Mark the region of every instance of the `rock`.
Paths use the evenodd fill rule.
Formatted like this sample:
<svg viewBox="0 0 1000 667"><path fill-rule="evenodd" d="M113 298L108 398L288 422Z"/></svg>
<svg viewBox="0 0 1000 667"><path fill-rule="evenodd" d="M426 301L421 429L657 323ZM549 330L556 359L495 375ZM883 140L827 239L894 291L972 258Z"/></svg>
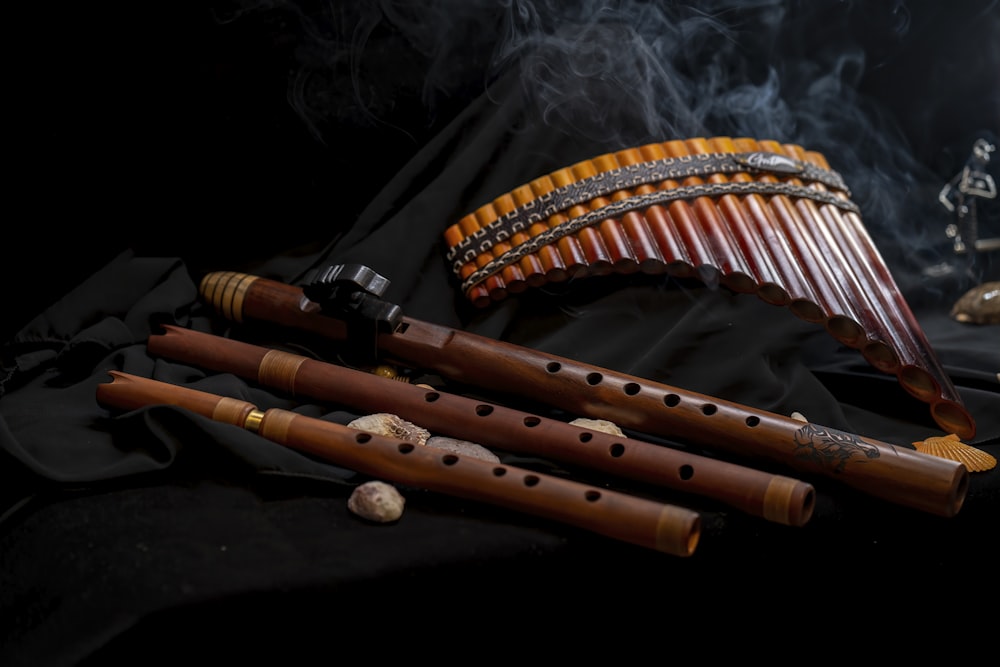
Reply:
<svg viewBox="0 0 1000 667"><path fill-rule="evenodd" d="M388 523L398 520L402 515L405 504L405 499L395 487L385 482L379 481L368 481L355 488L348 500L348 509L355 514L368 520L380 523Z"/></svg>

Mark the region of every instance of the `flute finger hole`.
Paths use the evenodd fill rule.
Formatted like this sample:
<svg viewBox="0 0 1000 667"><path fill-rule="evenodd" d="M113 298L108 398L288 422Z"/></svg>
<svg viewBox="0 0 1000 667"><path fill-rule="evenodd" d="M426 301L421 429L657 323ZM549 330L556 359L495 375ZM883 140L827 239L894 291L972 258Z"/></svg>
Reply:
<svg viewBox="0 0 1000 667"><path fill-rule="evenodd" d="M493 413L493 407L488 405L481 404L476 406L475 411L478 416L487 416Z"/></svg>
<svg viewBox="0 0 1000 667"><path fill-rule="evenodd" d="M601 492L593 490L589 490L585 492L585 499L590 502L594 502L598 501L601 497Z"/></svg>
<svg viewBox="0 0 1000 667"><path fill-rule="evenodd" d="M758 426L760 423L760 419L756 416L750 416L746 418L745 422L747 426L752 428Z"/></svg>
<svg viewBox="0 0 1000 667"><path fill-rule="evenodd" d="M356 443L361 444L365 444L371 440L371 435L367 433L360 433L355 436Z"/></svg>
<svg viewBox="0 0 1000 667"><path fill-rule="evenodd" d="M713 404L704 404L702 407L702 411L704 415L708 416L716 413L718 408Z"/></svg>
<svg viewBox="0 0 1000 667"><path fill-rule="evenodd" d="M580 442L585 443L590 442L593 438L593 433L585 432L578 435Z"/></svg>
<svg viewBox="0 0 1000 667"><path fill-rule="evenodd" d="M533 475L527 475L524 479L525 486L529 487L533 487L539 484L540 480L539 476Z"/></svg>
<svg viewBox="0 0 1000 667"><path fill-rule="evenodd" d="M622 456L625 452L625 448L623 444L619 443L613 443L609 449L610 455L614 458L618 458Z"/></svg>
<svg viewBox="0 0 1000 667"><path fill-rule="evenodd" d="M453 454L449 454L442 457L442 461L445 465L450 466L454 465L459 462L459 457Z"/></svg>
<svg viewBox="0 0 1000 667"><path fill-rule="evenodd" d="M546 366L547 372L552 373L558 373L561 369L561 364L557 362L549 362Z"/></svg>
<svg viewBox="0 0 1000 667"><path fill-rule="evenodd" d="M397 447L398 451L402 454L407 454L411 453L414 449L414 445L411 443L400 443Z"/></svg>
<svg viewBox="0 0 1000 667"><path fill-rule="evenodd" d="M540 418L533 416L529 416L524 418L523 422L526 427L535 427L541 422Z"/></svg>
<svg viewBox="0 0 1000 667"><path fill-rule="evenodd" d="M591 385L597 385L604 379L601 373L594 372L586 375L586 382Z"/></svg>
<svg viewBox="0 0 1000 667"><path fill-rule="evenodd" d="M501 477L505 476L507 471L506 468L500 467L496 467L491 471L495 477Z"/></svg>
<svg viewBox="0 0 1000 667"><path fill-rule="evenodd" d="M668 407L675 407L679 404L681 399L678 395L674 394L667 394L663 400L664 404Z"/></svg>
<svg viewBox="0 0 1000 667"><path fill-rule="evenodd" d="M630 382L623 386L624 392L628 395L633 396L639 393L640 389L640 385L638 383L634 383Z"/></svg>
<svg viewBox="0 0 1000 667"><path fill-rule="evenodd" d="M424 397L426 402L431 403L436 402L440 398L440 394L436 392L428 392Z"/></svg>
<svg viewBox="0 0 1000 667"><path fill-rule="evenodd" d="M680 479L687 481L691 479L694 475L694 468L690 465L682 465L678 472Z"/></svg>

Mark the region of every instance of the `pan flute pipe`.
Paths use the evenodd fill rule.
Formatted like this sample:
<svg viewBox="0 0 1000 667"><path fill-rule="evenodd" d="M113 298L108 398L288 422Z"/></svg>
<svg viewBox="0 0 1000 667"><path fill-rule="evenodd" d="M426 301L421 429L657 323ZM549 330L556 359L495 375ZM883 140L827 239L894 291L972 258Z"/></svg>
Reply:
<svg viewBox="0 0 1000 667"><path fill-rule="evenodd" d="M529 258L558 251L576 241L588 259L603 254L601 248L615 248L610 261L595 259L577 267L574 276L635 272L698 278L791 310L798 318L821 325L840 343L858 350L876 370L895 375L906 392L929 405L932 418L945 431L967 439L975 436L975 423L937 357L865 227L846 185L821 154L796 145L745 138L716 137L669 141L631 148L577 163L570 170L560 170L559 188L539 191L536 198L495 216L481 216L482 207L444 230L448 258L467 298L480 307L507 296L502 268L516 261L526 267L522 285L565 279L563 274L531 273Z"/></svg>
<svg viewBox="0 0 1000 667"><path fill-rule="evenodd" d="M375 478L507 508L585 529L610 538L686 558L694 553L700 538L701 518L697 511L591 486L571 480L499 464L356 429L277 408L261 411L252 403L111 370L111 382L98 385L97 398L102 404L128 411L159 403L181 407L207 418L245 428L269 440Z"/></svg>
<svg viewBox="0 0 1000 667"><path fill-rule="evenodd" d="M291 395L340 404L371 413L384 412L395 414L436 434L444 435L515 453L534 455L714 500L753 516L786 525L803 526L812 515L815 499L813 485L801 481L635 439L617 436L497 405L407 383L285 352L182 328L166 325L162 334L149 336L147 347L151 354L219 372L229 373Z"/></svg>
<svg viewBox="0 0 1000 667"><path fill-rule="evenodd" d="M578 416L605 419L639 432L697 444L708 450L774 462L806 474L825 477L891 503L950 518L959 512L968 489L969 474L964 464L799 420L485 337L403 316L395 331L378 333L376 345L384 360L434 372L464 384L537 401ZM235 322L264 322L295 329L335 341L347 340L347 323L322 311L322 305L307 298L301 287L238 272L211 272L202 278L199 289L203 299L225 318Z"/></svg>

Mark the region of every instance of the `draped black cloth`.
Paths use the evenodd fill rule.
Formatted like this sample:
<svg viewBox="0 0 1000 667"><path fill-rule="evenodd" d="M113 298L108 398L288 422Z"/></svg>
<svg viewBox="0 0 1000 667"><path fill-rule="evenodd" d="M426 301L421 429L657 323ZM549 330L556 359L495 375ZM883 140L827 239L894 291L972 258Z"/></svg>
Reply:
<svg viewBox="0 0 1000 667"><path fill-rule="evenodd" d="M536 637L581 654L626 632L622 653L694 636L695 629L724 637L733 627L782 633L848 599L866 621L903 618L920 627L929 597L946 592L963 615L966 594L993 602L975 583L995 568L1000 471L976 472L960 514L949 520L890 505L826 480L814 480L818 503L809 525L795 529L752 518L702 499L659 490L660 497L701 512L704 532L692 558L666 556L528 515L413 488L402 488L407 504L399 522L376 526L349 513L346 500L363 476L169 405L122 412L98 404L95 389L117 370L344 423L358 415L346 406L299 400L227 374L216 374L150 355L144 343L164 323L254 341L254 325L224 321L198 298L197 283L206 271L234 269L300 286L314 268L343 263L364 263L392 281L385 296L407 315L786 415L799 411L811 421L901 446L941 433L924 405L823 330L753 296L665 276L605 276L548 284L479 310L463 299L444 256L443 229L483 203L535 177L586 158L658 138L644 128L618 126L601 137L585 125L559 126L541 111L523 75L545 59L530 53L483 86L452 93L449 110L404 142L397 131L340 118L321 143L327 179L307 187L282 172L304 168L280 162L236 190L245 200L199 181L178 202L146 203L89 265L48 276L49 306L33 301L5 344L0 394L0 572L3 665L108 664L117 660L160 663L187 657L339 654L352 639L380 626L387 642L411 640L409 656L433 656L450 642ZM931 344L978 426L972 445L1000 457L1000 349L997 325L960 324L947 314L963 285L918 272L928 253L917 244L943 227L934 222L899 232L907 220L940 220L929 165L862 150L875 139L845 132L820 110L802 105L785 128L708 114L703 126L677 112L674 138L768 130L822 152L845 177ZM555 462L497 452L505 462L609 484L599 472L567 470ZM401 99L414 100L400 73L386 67L381 82ZM952 144L959 167L970 137L982 130L975 117ZM256 165L292 152L272 125L271 149ZM388 61L399 44L388 37L372 43ZM251 171L249 147L225 166ZM191 172L203 180L213 171L189 154ZM279 184L268 196L254 191L270 173ZM276 346L297 344L295 331L272 340ZM185 189L182 165L168 189ZM538 414L557 415L545 405L529 405ZM212 131L185 143L194 150ZM819 83L801 97L822 96ZM384 142L361 145L382 131ZM378 656L379 640L363 645ZM610 35L596 30L591 46ZM281 34L269 23L259 34ZM885 192L880 177L900 189Z"/></svg>

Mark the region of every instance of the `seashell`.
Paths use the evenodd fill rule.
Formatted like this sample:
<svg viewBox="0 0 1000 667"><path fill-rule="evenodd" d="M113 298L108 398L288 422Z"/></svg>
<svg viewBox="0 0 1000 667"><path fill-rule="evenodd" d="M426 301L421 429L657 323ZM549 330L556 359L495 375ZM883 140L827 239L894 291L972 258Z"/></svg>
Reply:
<svg viewBox="0 0 1000 667"><path fill-rule="evenodd" d="M797 411L791 413L790 417L795 420L808 423L808 419L801 413Z"/></svg>
<svg viewBox="0 0 1000 667"><path fill-rule="evenodd" d="M494 453L478 444L463 440L440 436L434 436L429 438L426 444L427 446L445 450L455 453L496 463L500 463L500 459Z"/></svg>
<svg viewBox="0 0 1000 667"><path fill-rule="evenodd" d="M398 520L402 515L405 504L405 499L395 487L382 481L368 481L355 488L348 500L348 509L355 514L363 518L380 523L386 523Z"/></svg>
<svg viewBox="0 0 1000 667"><path fill-rule="evenodd" d="M571 421L570 424L581 427L599 431L619 436L626 437L623 431L614 423L610 421L601 419L578 418Z"/></svg>
<svg viewBox="0 0 1000 667"><path fill-rule="evenodd" d="M346 425L355 429L366 431L380 435L392 437L424 445L430 436L430 432L392 413L374 413L354 419Z"/></svg>
<svg viewBox="0 0 1000 667"><path fill-rule="evenodd" d="M984 283L969 290L955 303L950 313L951 317L959 322L977 324L1000 324L1000 281L993 281Z"/></svg>
<svg viewBox="0 0 1000 667"><path fill-rule="evenodd" d="M995 467L997 462L993 456L986 452L962 443L959 437L955 434L931 437L924 440L912 443L917 450L924 453L960 462L971 472L980 472L989 470Z"/></svg>

